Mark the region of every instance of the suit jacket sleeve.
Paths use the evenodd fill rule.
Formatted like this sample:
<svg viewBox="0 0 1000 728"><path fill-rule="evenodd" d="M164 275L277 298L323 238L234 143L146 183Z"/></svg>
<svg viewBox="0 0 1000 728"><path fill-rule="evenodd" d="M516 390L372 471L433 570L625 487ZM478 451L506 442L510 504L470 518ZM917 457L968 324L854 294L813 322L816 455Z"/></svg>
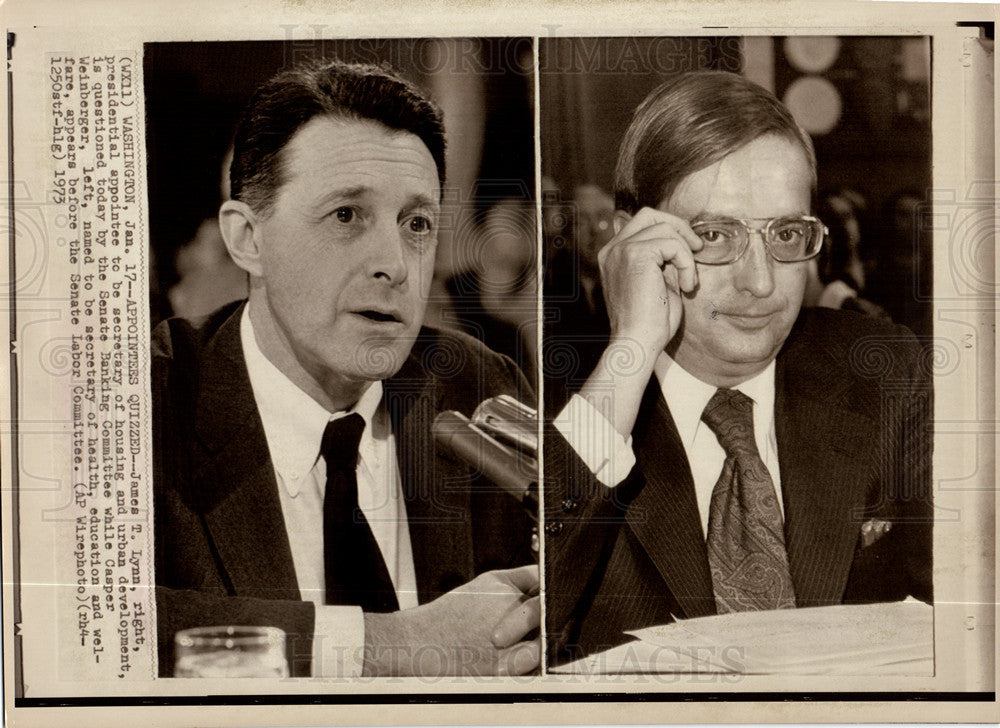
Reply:
<svg viewBox="0 0 1000 728"><path fill-rule="evenodd" d="M563 651L572 640L579 620L585 612L603 572L624 516L628 486L625 482L612 489L600 482L556 428L550 425L545 428L545 455L544 532L547 649L551 660L566 659Z"/></svg>

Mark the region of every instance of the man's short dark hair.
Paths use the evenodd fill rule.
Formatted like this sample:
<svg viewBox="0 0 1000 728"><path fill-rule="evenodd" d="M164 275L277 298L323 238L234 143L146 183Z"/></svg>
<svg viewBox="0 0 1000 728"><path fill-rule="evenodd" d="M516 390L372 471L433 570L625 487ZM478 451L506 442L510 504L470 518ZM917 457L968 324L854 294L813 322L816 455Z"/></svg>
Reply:
<svg viewBox="0 0 1000 728"><path fill-rule="evenodd" d="M387 67L331 61L310 63L279 73L256 90L236 130L230 176L232 198L246 203L258 214L267 215L282 181L282 151L298 130L315 117L322 116L360 120L374 120L391 129L413 133L426 145L437 167L439 182L443 190L445 178L445 140L442 113L417 87Z"/></svg>
<svg viewBox="0 0 1000 728"><path fill-rule="evenodd" d="M737 74L717 71L687 73L671 80L651 92L636 110L621 145L615 175L615 207L633 214L643 207L656 207L671 194L682 179L717 162L765 134L777 134L799 144L806 154L813 173L813 185L815 189L816 167L815 154L809 136L800 128L784 105L770 92Z"/></svg>

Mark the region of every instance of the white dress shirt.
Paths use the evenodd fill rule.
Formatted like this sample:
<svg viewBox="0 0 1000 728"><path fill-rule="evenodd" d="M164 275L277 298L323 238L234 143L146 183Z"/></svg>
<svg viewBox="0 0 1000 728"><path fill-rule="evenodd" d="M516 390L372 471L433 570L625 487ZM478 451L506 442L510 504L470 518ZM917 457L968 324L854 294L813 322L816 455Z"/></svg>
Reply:
<svg viewBox="0 0 1000 728"><path fill-rule="evenodd" d="M667 353L661 353L654 368L664 398L679 433L692 472L703 533L707 533L711 496L722 470L726 455L714 432L701 419L701 415L717 388L698 379L681 367ZM758 450L774 484L779 505L782 505L774 416L775 382L775 364L773 360L768 367L753 378L734 387L754 401L753 414L754 434Z"/></svg>
<svg viewBox="0 0 1000 728"><path fill-rule="evenodd" d="M327 422L356 412L366 420L359 448L357 475L359 505L369 523L391 577L401 610L417 605L416 577L396 454L395 440L382 398L382 382L373 383L350 411L330 413L291 381L259 350L247 307L241 319L241 339L249 377L264 430L278 486L279 496L301 598L317 604L313 646L313 677L360 677L363 664L364 620L359 606L325 606L323 504L326 481L326 464L319 451Z"/></svg>
<svg viewBox="0 0 1000 728"><path fill-rule="evenodd" d="M698 379L681 367L667 353L661 353L653 367L663 396L679 433L692 473L703 533L707 534L711 497L725 461L725 453L711 429L701 421L702 412L717 388ZM625 479L635 463L631 439L622 437L604 415L579 395L574 396L553 423L601 483L613 488ZM774 415L775 385L775 365L773 361L762 373L734 387L754 400L754 425L755 439L763 461L771 476L779 503L782 504Z"/></svg>

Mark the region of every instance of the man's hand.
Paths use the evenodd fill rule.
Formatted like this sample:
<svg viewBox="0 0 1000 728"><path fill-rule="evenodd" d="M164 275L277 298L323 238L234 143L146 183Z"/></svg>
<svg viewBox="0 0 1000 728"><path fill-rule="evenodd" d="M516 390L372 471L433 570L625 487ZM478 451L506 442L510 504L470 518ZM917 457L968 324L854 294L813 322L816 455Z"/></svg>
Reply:
<svg viewBox="0 0 1000 728"><path fill-rule="evenodd" d="M536 669L540 660L539 639L525 640L526 636L539 626L540 618L538 566L528 565L515 569L487 572L431 602L412 609L384 614L365 613L365 657L363 674L367 676L387 676L520 675Z"/></svg>
<svg viewBox="0 0 1000 728"><path fill-rule="evenodd" d="M616 218L617 235L599 252L601 278L611 326L611 336L609 344L595 370L579 393L604 414L624 437L630 434L644 389L652 373L656 358L678 331L682 318L682 294L694 292L698 285L697 270L693 255L703 244L686 221L672 214L644 207L633 217L623 223L622 212Z"/></svg>
<svg viewBox="0 0 1000 728"><path fill-rule="evenodd" d="M604 294L610 319L612 342L625 339L638 343L655 357L675 335L682 317L681 292L692 293L697 285L697 271L692 252L701 249L702 241L691 229L687 222L671 214L644 207L623 225L598 255Z"/></svg>

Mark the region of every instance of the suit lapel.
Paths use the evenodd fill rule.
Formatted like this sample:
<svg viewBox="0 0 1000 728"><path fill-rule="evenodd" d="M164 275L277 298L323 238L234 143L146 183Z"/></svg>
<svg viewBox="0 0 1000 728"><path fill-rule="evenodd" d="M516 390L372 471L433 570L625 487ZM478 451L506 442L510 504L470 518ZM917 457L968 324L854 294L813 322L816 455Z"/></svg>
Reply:
<svg viewBox="0 0 1000 728"><path fill-rule="evenodd" d="M205 348L198 394L196 432L201 449L194 454L194 491L200 498L205 521L222 568L236 595L270 595L276 598L296 599L300 596L271 459L244 362L240 337L241 306L222 326ZM411 353L399 374L385 382L385 401L396 439L397 459L406 507L420 603L468 581L474 574L474 556L468 515L470 511L469 472L466 467L437 456L430 426L440 409L443 390L438 380L426 372L417 351Z"/></svg>
<svg viewBox="0 0 1000 728"><path fill-rule="evenodd" d="M674 596L685 612L681 617L701 616L715 613L714 600L704 537L702 530L691 472L679 434L661 394L658 382L654 377L647 388L637 423L645 423L633 433L638 468L644 481L626 513L627 523L641 543Z"/></svg>
<svg viewBox="0 0 1000 728"><path fill-rule="evenodd" d="M236 595L267 595L273 598L299 599L299 591L270 455L242 354L240 335L241 305L206 345L197 397L195 431L202 450L194 454L194 491L202 501L204 518L223 571Z"/></svg>
<svg viewBox="0 0 1000 728"><path fill-rule="evenodd" d="M385 400L396 438L397 454L417 581L419 602L424 603L472 578L474 574L474 557L471 527L469 521L470 505L469 472L466 467L438 456L431 429L436 414L440 411L444 390L440 382L424 368L417 346L398 374L385 382Z"/></svg>
<svg viewBox="0 0 1000 728"><path fill-rule="evenodd" d="M844 591L857 542L867 485L874 464L862 458L878 435L874 420L859 412L842 406L843 396L852 381L846 368L828 360L819 341L789 342L778 361L776 376L775 422L785 515L786 544L798 607L840 603Z"/></svg>

